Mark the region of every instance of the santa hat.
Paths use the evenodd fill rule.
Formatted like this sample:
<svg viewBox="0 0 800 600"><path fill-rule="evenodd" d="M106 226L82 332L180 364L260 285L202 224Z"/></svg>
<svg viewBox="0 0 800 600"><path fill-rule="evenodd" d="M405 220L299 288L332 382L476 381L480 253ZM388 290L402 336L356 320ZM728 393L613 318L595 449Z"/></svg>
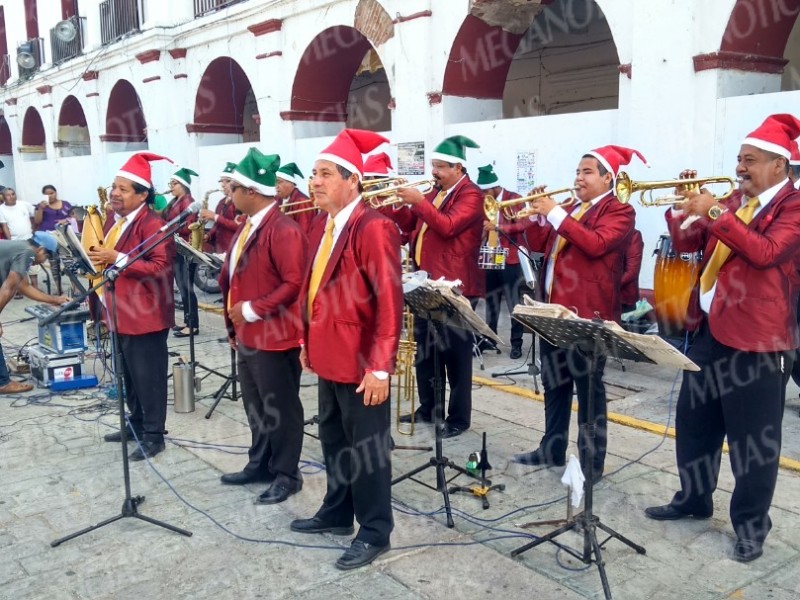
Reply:
<svg viewBox="0 0 800 600"><path fill-rule="evenodd" d="M295 163L291 162L283 165L277 170L276 175L277 178L293 183L296 185L305 178L300 170Z"/></svg>
<svg viewBox="0 0 800 600"><path fill-rule="evenodd" d="M182 185L188 190L191 186L191 177L193 176L197 177L199 174L190 169L186 168L180 168L172 175L171 180L176 181Z"/></svg>
<svg viewBox="0 0 800 600"><path fill-rule="evenodd" d="M387 177L393 168L390 157L385 152L368 156L364 163L364 175L371 177Z"/></svg>
<svg viewBox="0 0 800 600"><path fill-rule="evenodd" d="M161 160L166 160L171 163L174 161L166 157L152 153L146 152L139 152L130 157L115 175L123 177L149 188L153 188L150 162Z"/></svg>
<svg viewBox="0 0 800 600"><path fill-rule="evenodd" d="M233 162L226 162L226 165L223 170L219 177L221 179L230 179L230 174L235 168L237 163Z"/></svg>
<svg viewBox="0 0 800 600"><path fill-rule="evenodd" d="M276 173L280 165L280 155L265 155L252 146L245 157L235 167L229 176L231 180L241 184L247 188L251 188L260 194L267 196L275 196Z"/></svg>
<svg viewBox="0 0 800 600"><path fill-rule="evenodd" d="M787 159L791 157L791 142L800 136L800 121L792 115L783 113L769 116L759 127L745 138L743 144L751 145L763 150L777 154Z"/></svg>
<svg viewBox="0 0 800 600"><path fill-rule="evenodd" d="M356 129L345 129L337 135L332 143L319 154L316 159L330 161L357 175L362 179L364 168L362 155L372 151L383 143L389 143L388 139L374 132Z"/></svg>
<svg viewBox="0 0 800 600"><path fill-rule="evenodd" d="M457 163L466 164L466 148L480 148L475 142L464 136L458 135L447 138L438 145L431 154L431 160L440 160L449 163Z"/></svg>
<svg viewBox="0 0 800 600"><path fill-rule="evenodd" d="M586 154L594 157L616 178L620 171L620 167L629 164L635 155L643 162L645 166L650 166L644 156L637 150L621 146L609 145L591 151Z"/></svg>
<svg viewBox="0 0 800 600"><path fill-rule="evenodd" d="M789 161L791 166L800 166L800 149L796 140L792 140L791 145L791 156Z"/></svg>
<svg viewBox="0 0 800 600"><path fill-rule="evenodd" d="M486 190L499 186L499 180L491 164L478 168L478 177L476 183L481 190Z"/></svg>

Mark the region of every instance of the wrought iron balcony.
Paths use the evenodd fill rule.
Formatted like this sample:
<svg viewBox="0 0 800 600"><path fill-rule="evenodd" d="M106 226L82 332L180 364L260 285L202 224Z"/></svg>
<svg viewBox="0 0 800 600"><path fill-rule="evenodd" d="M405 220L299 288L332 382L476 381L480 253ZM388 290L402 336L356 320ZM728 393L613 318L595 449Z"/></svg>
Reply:
<svg viewBox="0 0 800 600"><path fill-rule="evenodd" d="M101 33L101 45L108 45L118 40L127 34L140 30L143 14L141 7L141 0L103 0L99 5Z"/></svg>
<svg viewBox="0 0 800 600"><path fill-rule="evenodd" d="M242 0L194 0L195 13L195 17L199 17L203 15L229 6L244 1Z"/></svg>
<svg viewBox="0 0 800 600"><path fill-rule="evenodd" d="M73 16L59 24L50 30L50 38L52 62L56 65L78 56L82 53L84 41L83 39L84 25L84 19L76 16ZM72 39L70 39L71 31L67 23L70 23L74 29Z"/></svg>

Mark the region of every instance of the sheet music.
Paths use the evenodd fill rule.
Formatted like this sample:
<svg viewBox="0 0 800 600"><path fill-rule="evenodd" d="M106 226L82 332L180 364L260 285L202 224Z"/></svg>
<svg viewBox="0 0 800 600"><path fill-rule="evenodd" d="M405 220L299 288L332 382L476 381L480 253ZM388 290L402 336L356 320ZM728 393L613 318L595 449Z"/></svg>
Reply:
<svg viewBox="0 0 800 600"><path fill-rule="evenodd" d="M197 262L201 262L211 268L217 268L214 261L204 252L196 250L184 240L175 234L174 238L176 243L176 248L190 259L196 259Z"/></svg>
<svg viewBox="0 0 800 600"><path fill-rule="evenodd" d="M682 353L667 342L658 336L638 334L625 330L614 321L604 321L604 326L653 361L661 365L691 371L701 371L698 366ZM525 316L543 317L592 322L580 317L575 313L562 305L541 303L526 297L525 304L516 305L511 316ZM542 336L551 344L557 345L555 341Z"/></svg>

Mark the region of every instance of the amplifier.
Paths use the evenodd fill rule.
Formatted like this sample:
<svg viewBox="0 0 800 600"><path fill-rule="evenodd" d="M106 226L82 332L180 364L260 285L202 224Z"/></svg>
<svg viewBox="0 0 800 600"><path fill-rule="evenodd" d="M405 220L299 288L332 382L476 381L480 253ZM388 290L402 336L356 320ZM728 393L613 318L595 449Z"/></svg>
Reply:
<svg viewBox="0 0 800 600"><path fill-rule="evenodd" d="M55 381L69 381L82 376L84 357L83 353L65 355L51 352L46 348L39 346L33 346L26 349L29 360L31 375L39 386L48 387Z"/></svg>
<svg viewBox="0 0 800 600"><path fill-rule="evenodd" d="M81 352L87 349L88 342L85 322L89 319L89 311L84 309L66 311L45 326L40 323L57 311L57 307L42 304L26 307L25 311L39 320L38 339L40 345L58 354Z"/></svg>

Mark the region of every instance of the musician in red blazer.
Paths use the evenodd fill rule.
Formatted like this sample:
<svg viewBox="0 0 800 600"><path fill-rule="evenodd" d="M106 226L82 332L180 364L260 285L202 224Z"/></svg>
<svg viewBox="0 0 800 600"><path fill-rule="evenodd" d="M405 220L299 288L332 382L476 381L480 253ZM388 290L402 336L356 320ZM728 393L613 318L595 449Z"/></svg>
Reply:
<svg viewBox="0 0 800 600"><path fill-rule="evenodd" d="M222 475L221 481L232 486L264 481L272 485L256 499L260 504L278 504L302 489L302 476L298 468L303 436L303 410L299 396L301 369L299 360L301 327L298 299L306 265L306 240L298 225L281 213L275 199L275 173L280 163L277 155L265 155L252 147L246 156L230 174L232 198L237 207L247 218L238 231L228 251L219 278L225 308L224 315L231 344L238 352L238 371L243 401L252 435L248 464L239 472Z"/></svg>
<svg viewBox="0 0 800 600"><path fill-rule="evenodd" d="M210 245L214 253L222 254L226 253L238 228L243 220L240 212L233 202L229 188L230 181L230 173L237 164L229 161L219 178L220 188L225 197L219 201L213 212L207 209L202 209L199 214L201 220L210 220L215 222L203 240Z"/></svg>
<svg viewBox="0 0 800 600"><path fill-rule="evenodd" d="M290 529L303 533L351 533L354 517L361 526L349 549L335 563L339 569L351 569L368 564L389 548L393 521L391 507L391 481L389 375L394 371L403 311L399 237L395 224L363 203L360 194L363 169L362 154L387 141L383 136L363 130L344 130L320 156L314 164L313 187L316 202L326 215L314 221L309 238L309 262L300 307L305 317L305 345L300 355L303 366L319 375L319 434L326 466L327 490L322 505L313 518L294 520Z"/></svg>
<svg viewBox="0 0 800 600"><path fill-rule="evenodd" d="M478 266L479 250L483 233L483 193L470 179L465 169L467 147L477 148L477 144L465 136L454 136L444 140L432 154L432 176L437 186L425 196L414 188L399 190L398 195L408 206L390 213L402 230L409 234L411 254L417 269L425 271L434 279L461 280L461 292L475 304L485 291L485 278ZM446 326L440 329L440 359L442 382L446 374L451 390L443 437L457 437L471 426L473 335L462 329ZM415 318L414 332L417 343L416 374L420 404L414 417L417 421L432 422L434 405L434 374L433 339L426 320ZM400 422L410 422L412 415L403 415Z"/></svg>
<svg viewBox="0 0 800 600"><path fill-rule="evenodd" d="M277 173L276 192L281 205L290 205L281 209L288 213L295 212L286 216L299 224L303 232L308 235L312 222L317 214L317 210L310 210L296 211L304 209L311 209L314 205L310 198L301 192L297 186L304 178L303 174L295 163L288 163L280 167Z"/></svg>
<svg viewBox="0 0 800 600"><path fill-rule="evenodd" d="M174 325L173 275L172 266L174 243L170 236L141 258L128 264L128 260L139 253L148 240L155 241L164 222L151 209L155 196L151 180L150 161L164 158L148 153L139 153L132 156L116 175L110 194L111 208L117 216L114 226L106 234L104 247L88 251L92 262L121 267L113 295L103 292L104 318L110 329L116 325L122 358L126 400L129 412L129 440L135 433L141 444L129 457L134 461L154 456L163 450L167 404L168 351L167 340L170 327ZM121 442L121 432L105 435L105 441Z"/></svg>
<svg viewBox="0 0 800 600"><path fill-rule="evenodd" d="M543 252L545 257L536 292L540 300L570 307L581 317L619 321L621 316L620 292L623 269L623 254L634 227L635 213L632 207L618 201L613 192L613 182L621 166L629 163L633 155L641 156L637 151L617 146L605 146L584 155L578 165L575 182L577 201L566 209L558 206L550 196L535 200L531 206L539 216L527 231L527 238L534 251ZM581 462L587 479L599 480L602 476L607 445L606 396L602 378L606 361L600 357L592 380L594 412L590 419L596 428L594 460L590 466L585 454L587 441L579 425L588 421L589 360L576 349L560 349L541 339L540 344L545 405L545 433L537 450L513 456L512 460L525 465L564 465L567 446L573 393L573 387L577 389L579 430L578 445Z"/></svg>
<svg viewBox="0 0 800 600"><path fill-rule="evenodd" d="M800 345L795 309L798 295L796 258L800 249L800 195L788 178L791 141L800 136L800 121L789 114L772 115L743 141L737 161L738 192L719 203L707 191L683 190L686 201L677 211L668 211L667 222L677 252L704 251L700 279L690 298L690 329L694 334L688 356L702 369L697 372L685 371L677 404L676 423L676 455L681 487L668 505L646 508L647 517L659 520L712 517L723 442L727 438L735 484L730 505L730 517L737 538L731 558L745 563L759 557L771 524L768 513L777 480L785 390L795 349ZM695 172L684 172L681 177L694 176Z"/></svg>
<svg viewBox="0 0 800 600"><path fill-rule="evenodd" d="M174 337L187 337L191 334L199 334L199 315L196 295L194 291L194 277L198 263L190 262L180 254L176 253L173 264L176 283L180 293L183 310L183 324L175 327ZM178 216L194 202L190 189L191 177L199 175L186 167L175 172L168 183L173 197L163 212L163 218L168 222ZM191 215L175 233L188 243L191 241L191 231L188 226L197 220L197 215Z"/></svg>
<svg viewBox="0 0 800 600"><path fill-rule="evenodd" d="M638 229L634 229L629 239L623 255L623 272L621 284L621 304L623 313L634 310L639 299L639 279L643 254L644 244L642 234Z"/></svg>
<svg viewBox="0 0 800 600"><path fill-rule="evenodd" d="M485 245L506 248L507 254L504 269L489 269L485 270L486 282L486 322L496 334L500 311L500 301L504 298L510 315L516 305L520 303L520 292L525 283L520 261L518 246L527 247L525 232L529 224L528 220L509 220L501 209L494 221L484 220ZM499 202L517 199L521 196L500 186L499 179L490 164L480 168L476 184L485 193ZM510 358L517 359L522 356L523 326L517 321L511 318L511 347ZM523 205L509 208L515 213L522 209Z"/></svg>

